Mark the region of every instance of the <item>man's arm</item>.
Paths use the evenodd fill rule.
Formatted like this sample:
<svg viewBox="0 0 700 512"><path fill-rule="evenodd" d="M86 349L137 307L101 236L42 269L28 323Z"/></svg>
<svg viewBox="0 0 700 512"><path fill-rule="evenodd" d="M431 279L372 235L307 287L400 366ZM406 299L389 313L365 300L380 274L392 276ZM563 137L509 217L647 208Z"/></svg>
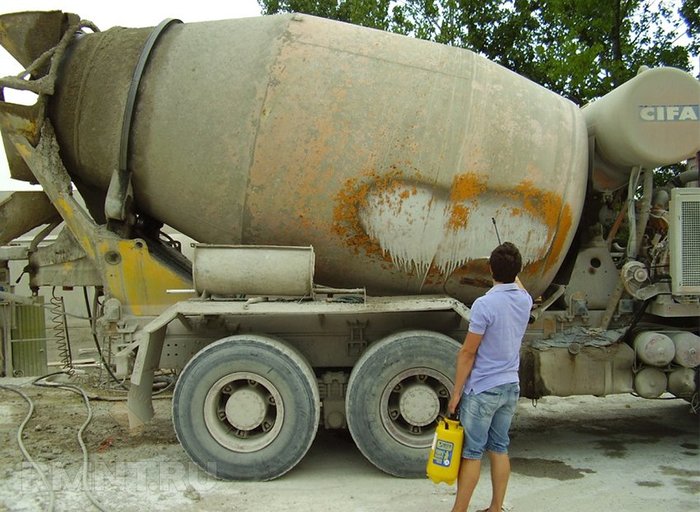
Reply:
<svg viewBox="0 0 700 512"><path fill-rule="evenodd" d="M457 356L455 380L452 395L448 407L449 414L454 414L461 398L464 386L471 372L473 366L477 351L482 340L483 334L476 334L469 331L465 340Z"/></svg>

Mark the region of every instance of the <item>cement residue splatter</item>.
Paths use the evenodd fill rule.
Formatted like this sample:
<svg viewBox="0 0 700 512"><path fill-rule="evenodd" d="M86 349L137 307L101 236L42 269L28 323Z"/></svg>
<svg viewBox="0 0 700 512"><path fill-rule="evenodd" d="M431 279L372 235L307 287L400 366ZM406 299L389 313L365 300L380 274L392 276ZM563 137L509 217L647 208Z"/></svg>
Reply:
<svg viewBox="0 0 700 512"><path fill-rule="evenodd" d="M700 471L696 470L692 470L683 468L677 468L669 466L660 466L661 472L665 475L682 477L693 478L700 478Z"/></svg>
<svg viewBox="0 0 700 512"><path fill-rule="evenodd" d="M622 458L626 457L627 453L627 448L625 444L619 441L613 440L598 440L595 444L604 451L604 455L610 458Z"/></svg>
<svg viewBox="0 0 700 512"><path fill-rule="evenodd" d="M680 478L676 478L672 480L674 485L677 489L689 494L696 495L700 494L700 481Z"/></svg>
<svg viewBox="0 0 700 512"><path fill-rule="evenodd" d="M640 419L632 429L628 428L623 432L614 421L600 428L596 428L590 425L577 427L578 432L599 436L604 433L604 438L595 440L596 448L601 449L606 457L616 459L621 459L626 457L630 454L629 444L644 444L648 445L657 444L665 437L679 436L683 434L681 431L660 423L646 419Z"/></svg>
<svg viewBox="0 0 700 512"><path fill-rule="evenodd" d="M659 468L664 475L677 477L672 480L675 487L683 492L694 495L700 494L700 471L683 468L679 468L668 466L660 466Z"/></svg>
<svg viewBox="0 0 700 512"><path fill-rule="evenodd" d="M550 478L563 481L584 478L585 474L595 473L595 471L585 468L574 468L561 461L535 458L511 458L511 467L513 472L518 474L540 478Z"/></svg>
<svg viewBox="0 0 700 512"><path fill-rule="evenodd" d="M660 482L656 481L637 481L636 484L642 487L647 487L652 488L661 487L664 485Z"/></svg>

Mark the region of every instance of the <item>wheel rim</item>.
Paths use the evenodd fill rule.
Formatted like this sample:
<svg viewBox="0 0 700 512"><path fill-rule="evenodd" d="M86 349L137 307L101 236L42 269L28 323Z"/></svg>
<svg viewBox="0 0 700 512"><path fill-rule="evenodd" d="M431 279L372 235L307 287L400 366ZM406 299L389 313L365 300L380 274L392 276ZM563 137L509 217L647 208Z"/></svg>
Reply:
<svg viewBox="0 0 700 512"><path fill-rule="evenodd" d="M413 368L400 373L391 380L384 389L381 398L380 407L383 426L392 437L403 445L413 448L424 448L430 446L434 435L434 430L441 412L446 410L449 399L449 391L450 381L442 374L429 368Z"/></svg>
<svg viewBox="0 0 700 512"><path fill-rule="evenodd" d="M248 453L258 451L272 443L279 434L283 425L284 409L282 398L278 390L270 381L259 375L247 372L235 372L221 378L213 384L207 393L204 403L204 419L207 429L214 439L224 447L235 452Z"/></svg>

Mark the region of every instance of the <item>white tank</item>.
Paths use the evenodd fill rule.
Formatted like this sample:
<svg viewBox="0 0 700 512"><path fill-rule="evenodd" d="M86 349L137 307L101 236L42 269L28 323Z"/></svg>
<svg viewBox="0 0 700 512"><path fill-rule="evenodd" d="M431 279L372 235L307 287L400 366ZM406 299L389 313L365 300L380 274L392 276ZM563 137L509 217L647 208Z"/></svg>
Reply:
<svg viewBox="0 0 700 512"><path fill-rule="evenodd" d="M686 368L694 368L700 365L700 337L690 332L678 332L669 335L675 346L675 356L673 360L676 363Z"/></svg>
<svg viewBox="0 0 700 512"><path fill-rule="evenodd" d="M689 397L695 392L696 388L695 371L689 368L680 368L671 372L668 376L668 391L679 397Z"/></svg>
<svg viewBox="0 0 700 512"><path fill-rule="evenodd" d="M639 334L635 337L633 345L638 359L644 363L653 366L660 367L664 367L671 363L675 355L675 347L673 342L669 336L661 333L647 331Z"/></svg>
<svg viewBox="0 0 700 512"><path fill-rule="evenodd" d="M693 156L697 150L700 137L700 102L698 81L687 72L673 68L656 68L642 71L634 78L603 97L586 106L583 110L590 133L596 135L596 150L611 164L622 166L640 165L649 168L672 164Z"/></svg>
<svg viewBox="0 0 700 512"><path fill-rule="evenodd" d="M658 368L647 367L638 372L635 376L634 381L634 389L642 398L657 398L666 391L668 382L666 374Z"/></svg>

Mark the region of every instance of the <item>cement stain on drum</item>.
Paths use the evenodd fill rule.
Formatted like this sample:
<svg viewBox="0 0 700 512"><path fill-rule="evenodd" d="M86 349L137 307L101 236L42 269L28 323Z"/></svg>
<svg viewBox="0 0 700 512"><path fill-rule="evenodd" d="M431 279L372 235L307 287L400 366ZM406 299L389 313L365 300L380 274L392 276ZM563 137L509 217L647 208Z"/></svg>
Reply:
<svg viewBox="0 0 700 512"><path fill-rule="evenodd" d="M459 268L475 260L486 259L496 238L490 226L493 219L498 221L502 238L514 242L522 249L524 263L534 275L552 264L560 255L562 243L566 240L572 225L570 207L562 199L559 193L543 190L527 179L509 186L489 185L487 177L471 172L454 175L450 186L424 176L416 169L403 170L397 165L383 171L366 171L360 176L347 179L335 196L332 232L357 254L363 252L368 256L381 258L407 274L424 276L424 283L431 273L431 283L437 273L445 281ZM533 232L542 236L544 241L536 243L532 240Z"/></svg>
<svg viewBox="0 0 700 512"><path fill-rule="evenodd" d="M584 478L585 474L595 473L595 471L585 468L574 468L561 461L536 458L519 458L515 457L510 459L511 463L511 468L514 473L539 478L549 478L564 481Z"/></svg>

